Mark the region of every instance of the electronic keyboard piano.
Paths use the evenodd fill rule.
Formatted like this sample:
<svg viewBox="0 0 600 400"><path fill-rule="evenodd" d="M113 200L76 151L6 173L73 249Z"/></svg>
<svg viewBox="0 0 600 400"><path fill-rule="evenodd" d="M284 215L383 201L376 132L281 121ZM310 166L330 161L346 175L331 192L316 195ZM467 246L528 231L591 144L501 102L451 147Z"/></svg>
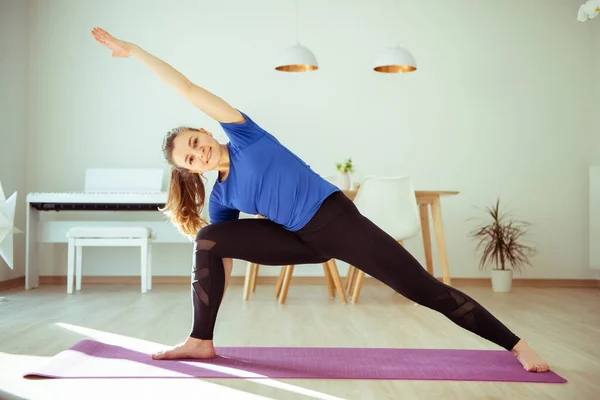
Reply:
<svg viewBox="0 0 600 400"><path fill-rule="evenodd" d="M47 192L29 193L26 197L27 230L26 237L26 289L32 289L39 285L39 243L68 243L66 234L71 227L80 226L144 226L151 229L153 243L171 243L192 244L190 240L177 230L175 226L158 210L164 207L167 200L167 192L121 192L100 191L96 192ZM89 218L90 214L95 212L109 213L108 219ZM135 212L135 216L126 216L126 212Z"/></svg>

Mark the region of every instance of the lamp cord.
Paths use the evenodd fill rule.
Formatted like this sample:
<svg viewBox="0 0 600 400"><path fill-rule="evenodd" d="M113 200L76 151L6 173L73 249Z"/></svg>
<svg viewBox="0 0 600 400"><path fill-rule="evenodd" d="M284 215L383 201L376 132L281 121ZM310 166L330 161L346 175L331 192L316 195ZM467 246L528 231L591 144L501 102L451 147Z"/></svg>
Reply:
<svg viewBox="0 0 600 400"><path fill-rule="evenodd" d="M298 1L300 0L296 0L295 4L296 6L296 41L299 45L299 36L298 31L299 33L299 26L298 28L299 22L298 9Z"/></svg>

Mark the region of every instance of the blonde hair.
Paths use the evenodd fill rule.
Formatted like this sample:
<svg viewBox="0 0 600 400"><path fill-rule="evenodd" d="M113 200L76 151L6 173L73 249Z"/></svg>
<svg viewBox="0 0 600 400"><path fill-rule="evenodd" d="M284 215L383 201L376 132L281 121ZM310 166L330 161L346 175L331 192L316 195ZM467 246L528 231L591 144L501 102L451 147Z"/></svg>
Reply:
<svg viewBox="0 0 600 400"><path fill-rule="evenodd" d="M192 240L196 238L198 231L209 223L201 217L202 210L204 206L206 193L202 175L177 166L174 161L173 156L174 139L180 134L188 130L196 132L202 132L198 129L183 126L175 128L168 132L164 140L162 148L165 158L171 166L171 170L167 201L164 208L160 209L178 229L182 233Z"/></svg>

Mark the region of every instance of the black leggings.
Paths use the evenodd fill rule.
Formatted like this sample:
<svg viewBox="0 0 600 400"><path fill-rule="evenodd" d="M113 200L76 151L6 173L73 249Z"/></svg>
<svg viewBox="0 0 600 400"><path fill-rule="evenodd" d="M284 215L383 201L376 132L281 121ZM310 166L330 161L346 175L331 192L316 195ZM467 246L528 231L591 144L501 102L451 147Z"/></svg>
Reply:
<svg viewBox="0 0 600 400"><path fill-rule="evenodd" d="M404 247L359 212L352 201L339 191L328 197L308 224L297 232L288 231L280 225L265 219L241 219L211 224L200 230L195 241L192 287L193 311L193 327L190 336L199 339L212 339L215 322L224 291L224 270L222 258L240 259L260 264L277 266L322 263L332 258L347 262L387 285L403 296L421 305L441 313L458 325L508 350L515 346L519 338L482 306L466 294L441 282L429 274Z"/></svg>

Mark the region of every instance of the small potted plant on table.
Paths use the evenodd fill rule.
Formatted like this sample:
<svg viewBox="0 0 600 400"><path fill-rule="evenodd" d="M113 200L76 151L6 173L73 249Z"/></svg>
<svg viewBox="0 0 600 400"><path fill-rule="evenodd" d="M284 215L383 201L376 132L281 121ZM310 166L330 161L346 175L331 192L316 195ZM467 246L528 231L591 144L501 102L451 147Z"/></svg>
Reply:
<svg viewBox="0 0 600 400"><path fill-rule="evenodd" d="M336 163L336 169L340 172L341 176L341 184L340 188L343 190L349 190L351 186L351 181L350 174L354 173L354 170L351 157L345 161L340 163Z"/></svg>

